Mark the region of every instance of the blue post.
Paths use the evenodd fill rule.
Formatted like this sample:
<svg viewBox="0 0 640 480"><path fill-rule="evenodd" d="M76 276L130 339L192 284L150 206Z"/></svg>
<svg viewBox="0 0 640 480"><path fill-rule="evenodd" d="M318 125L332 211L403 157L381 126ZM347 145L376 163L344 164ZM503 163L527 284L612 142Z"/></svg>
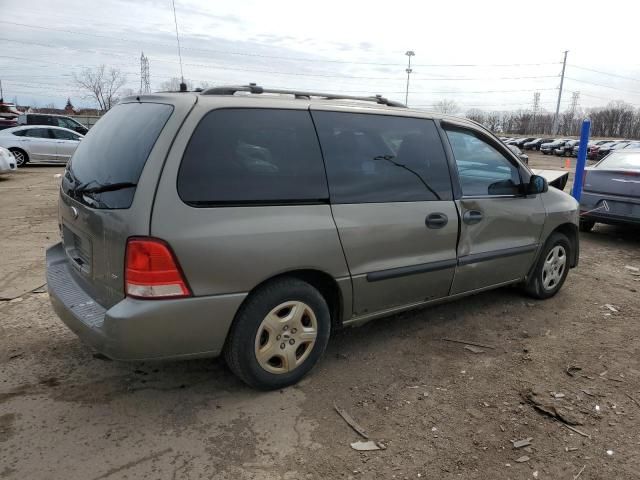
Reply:
<svg viewBox="0 0 640 480"><path fill-rule="evenodd" d="M589 139L591 123L589 119L585 119L582 124L579 148L578 152L576 168L574 182L572 191L572 195L579 203L582 191L584 170L586 165L587 151L587 146Z"/></svg>

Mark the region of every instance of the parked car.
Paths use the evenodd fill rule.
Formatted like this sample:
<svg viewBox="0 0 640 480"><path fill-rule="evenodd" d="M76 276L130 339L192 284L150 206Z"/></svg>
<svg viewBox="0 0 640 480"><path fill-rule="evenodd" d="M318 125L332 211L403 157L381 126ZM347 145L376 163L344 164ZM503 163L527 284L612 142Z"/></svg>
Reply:
<svg viewBox="0 0 640 480"><path fill-rule="evenodd" d="M585 173L583 190L580 203L580 229L586 232L591 230L596 223L615 224L625 223L632 224L640 224L640 150L626 149L617 149L601 160L594 166L586 168Z"/></svg>
<svg viewBox="0 0 640 480"><path fill-rule="evenodd" d="M553 154L554 150L559 147L564 145L564 143L569 139L558 139L551 142L541 144L540 149L540 153L541 151L544 155Z"/></svg>
<svg viewBox="0 0 640 480"><path fill-rule="evenodd" d="M516 283L536 298L550 298L562 287L569 269L578 263L578 202L533 174L498 138L474 122L411 109L379 97L359 98L266 89L254 86L210 88L200 93L167 93L125 98L103 117L80 144L62 179L59 200L59 217L62 241L47 250L47 283L54 310L73 331L108 357L124 360L207 357L223 354L232 371L251 386L267 389L289 386L304 376L321 357L333 330L397 312Z"/></svg>
<svg viewBox="0 0 640 480"><path fill-rule="evenodd" d="M11 152L7 149L0 147L0 175L6 174L15 171L17 167L15 158Z"/></svg>
<svg viewBox="0 0 640 480"><path fill-rule="evenodd" d="M625 149L640 149L640 141L633 141L624 147L622 148Z"/></svg>
<svg viewBox="0 0 640 480"><path fill-rule="evenodd" d="M540 146L544 143L549 143L554 141L554 139L546 138L539 138L532 140L523 144L523 149L526 150L540 150Z"/></svg>
<svg viewBox="0 0 640 480"><path fill-rule="evenodd" d="M553 150L554 155L559 156L566 156L570 155L574 146L579 145L579 140L568 140Z"/></svg>
<svg viewBox="0 0 640 480"><path fill-rule="evenodd" d="M597 152L596 159L602 159L611 152L615 150L620 149L625 147L631 143L630 141L614 141L616 142L611 142L600 146Z"/></svg>
<svg viewBox="0 0 640 480"><path fill-rule="evenodd" d="M521 149L522 149L524 144L533 140L535 140L535 137L524 137L526 138L521 138L514 142L512 144L516 146Z"/></svg>
<svg viewBox="0 0 640 480"><path fill-rule="evenodd" d="M529 159L528 155L524 154L517 146L513 145L508 145L508 148L514 153L518 156L523 163L528 164Z"/></svg>
<svg viewBox="0 0 640 480"><path fill-rule="evenodd" d="M61 115L49 114L36 114L28 113L26 114L22 114L16 118L19 125L40 125L53 126L65 128L72 130L85 136L89 129L78 121L70 117Z"/></svg>
<svg viewBox="0 0 640 480"><path fill-rule="evenodd" d="M0 146L9 149L15 157L18 168L29 162L47 162L66 163L73 154L83 136L68 129L56 127L21 126L0 131Z"/></svg>

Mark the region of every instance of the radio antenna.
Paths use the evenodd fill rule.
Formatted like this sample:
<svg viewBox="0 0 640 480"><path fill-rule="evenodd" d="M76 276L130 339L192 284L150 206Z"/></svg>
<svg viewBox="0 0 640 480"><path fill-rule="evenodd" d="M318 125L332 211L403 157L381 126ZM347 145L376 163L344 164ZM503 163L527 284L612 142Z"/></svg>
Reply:
<svg viewBox="0 0 640 480"><path fill-rule="evenodd" d="M175 7L175 0L172 0L172 4L173 10L176 33L177 44L178 50L180 69L181 76L180 91L183 92L187 91L187 87L185 81L184 82L183 69L180 42L178 28L176 12Z"/></svg>

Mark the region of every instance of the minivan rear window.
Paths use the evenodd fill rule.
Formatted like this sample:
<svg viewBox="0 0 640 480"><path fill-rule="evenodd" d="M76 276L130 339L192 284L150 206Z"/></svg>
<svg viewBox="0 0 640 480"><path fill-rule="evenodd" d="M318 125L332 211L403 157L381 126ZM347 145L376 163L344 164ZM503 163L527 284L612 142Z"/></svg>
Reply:
<svg viewBox="0 0 640 480"><path fill-rule="evenodd" d="M95 208L129 208L133 200L135 188L150 152L173 110L171 105L155 103L128 103L117 105L104 115L80 142L70 162L63 178L62 187L64 192L78 200Z"/></svg>
<svg viewBox="0 0 640 480"><path fill-rule="evenodd" d="M205 115L196 128L184 153L177 180L178 193L184 202L195 207L210 207L230 205L268 205L328 203L328 191L321 151L309 112L300 110L259 109L248 108L231 108L214 110Z"/></svg>

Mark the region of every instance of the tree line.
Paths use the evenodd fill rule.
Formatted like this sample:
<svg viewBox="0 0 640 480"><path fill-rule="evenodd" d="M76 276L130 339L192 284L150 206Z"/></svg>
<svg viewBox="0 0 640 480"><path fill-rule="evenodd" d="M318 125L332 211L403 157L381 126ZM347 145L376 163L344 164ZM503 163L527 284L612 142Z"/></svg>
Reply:
<svg viewBox="0 0 640 480"><path fill-rule="evenodd" d="M636 139L640 139L640 108L635 108L631 105L623 101L613 101L606 106L573 111L569 110L559 114L557 135L564 136L579 136L583 118L591 119L591 136ZM553 130L554 120L554 113L544 111L535 113L531 110L503 111L485 111L478 109L472 109L466 112L466 117L483 125L492 131L505 133L547 136L556 135Z"/></svg>

